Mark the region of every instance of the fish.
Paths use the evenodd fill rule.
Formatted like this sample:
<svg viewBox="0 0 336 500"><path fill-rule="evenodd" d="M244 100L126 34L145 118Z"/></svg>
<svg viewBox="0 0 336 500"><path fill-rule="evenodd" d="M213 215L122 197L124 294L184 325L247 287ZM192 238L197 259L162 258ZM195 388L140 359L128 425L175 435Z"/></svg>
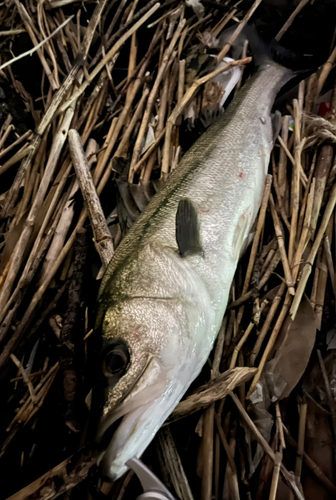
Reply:
<svg viewBox="0 0 336 500"><path fill-rule="evenodd" d="M96 328L101 336L101 349L97 366L104 391L101 415L97 429L96 442L104 444L99 460L99 466L104 477L115 480L126 472L128 461L134 457L139 458L202 369L212 349L226 309L231 285L240 256L245 247L260 207L271 152L279 130L281 115L271 113L275 97L281 88L293 75L293 71L265 57L256 72L245 84L222 115L207 130L185 154L163 187L152 199L119 245L103 277L98 297Z"/></svg>

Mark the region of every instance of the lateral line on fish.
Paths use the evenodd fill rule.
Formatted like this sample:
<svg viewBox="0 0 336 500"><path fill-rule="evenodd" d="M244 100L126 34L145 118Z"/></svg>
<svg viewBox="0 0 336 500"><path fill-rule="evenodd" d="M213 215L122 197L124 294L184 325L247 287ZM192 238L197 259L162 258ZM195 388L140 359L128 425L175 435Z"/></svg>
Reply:
<svg viewBox="0 0 336 500"><path fill-rule="evenodd" d="M121 297L125 300L145 299L158 300L172 300L176 299L176 296L162 297L149 296L143 295L144 296L141 295L137 296L129 296Z"/></svg>

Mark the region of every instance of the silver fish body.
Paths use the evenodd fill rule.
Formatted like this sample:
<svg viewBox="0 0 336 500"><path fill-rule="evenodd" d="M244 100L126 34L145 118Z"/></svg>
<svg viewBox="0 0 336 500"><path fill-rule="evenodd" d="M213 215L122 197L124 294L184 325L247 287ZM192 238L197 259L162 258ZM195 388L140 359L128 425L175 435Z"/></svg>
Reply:
<svg viewBox="0 0 336 500"><path fill-rule="evenodd" d="M100 289L97 325L101 326L104 345L108 353L109 345L120 342L128 349L128 359L124 361L124 367L106 390L106 398L98 434L100 440L111 424L123 418L102 456L101 464L104 474L116 480L127 469L126 462L133 457L140 457L160 427L180 400L207 360L220 327L238 260L260 206L273 141L271 110L277 92L290 77L290 71L271 61L263 66L243 88L224 113L193 146L185 155L163 189L155 196L121 243L107 269ZM180 200L190 199L197 212L202 252L183 257L179 253L176 238L176 214ZM118 374L119 358L114 356L113 375ZM113 373L107 369L107 377Z"/></svg>

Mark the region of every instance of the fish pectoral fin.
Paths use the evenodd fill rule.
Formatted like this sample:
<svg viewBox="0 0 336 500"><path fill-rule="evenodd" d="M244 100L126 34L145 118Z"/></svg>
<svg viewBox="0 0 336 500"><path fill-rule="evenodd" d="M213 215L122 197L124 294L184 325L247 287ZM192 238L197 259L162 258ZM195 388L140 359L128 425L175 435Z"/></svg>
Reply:
<svg viewBox="0 0 336 500"><path fill-rule="evenodd" d="M272 137L273 147L279 134L281 129L282 123L282 116L281 114L278 110L274 112L271 117L272 123Z"/></svg>
<svg viewBox="0 0 336 500"><path fill-rule="evenodd" d="M203 254L203 251L200 239L199 221L197 211L192 201L187 198L183 198L179 203L176 215L176 238L180 254L183 257L195 254Z"/></svg>

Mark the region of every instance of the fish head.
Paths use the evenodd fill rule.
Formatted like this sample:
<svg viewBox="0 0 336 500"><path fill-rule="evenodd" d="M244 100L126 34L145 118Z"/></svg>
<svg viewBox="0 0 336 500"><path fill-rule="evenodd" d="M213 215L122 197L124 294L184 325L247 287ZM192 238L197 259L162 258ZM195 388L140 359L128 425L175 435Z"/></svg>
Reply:
<svg viewBox="0 0 336 500"><path fill-rule="evenodd" d="M181 329L184 323L183 308L168 300L157 300L139 297L126 300L106 310L102 323L102 336L103 342L99 364L99 370L104 382L104 402L97 433L97 441L104 450L100 457L99 465L103 475L114 480L120 477L127 469L127 461L134 457L140 457L163 423L181 398L191 380L187 366L188 346L181 336Z"/></svg>

